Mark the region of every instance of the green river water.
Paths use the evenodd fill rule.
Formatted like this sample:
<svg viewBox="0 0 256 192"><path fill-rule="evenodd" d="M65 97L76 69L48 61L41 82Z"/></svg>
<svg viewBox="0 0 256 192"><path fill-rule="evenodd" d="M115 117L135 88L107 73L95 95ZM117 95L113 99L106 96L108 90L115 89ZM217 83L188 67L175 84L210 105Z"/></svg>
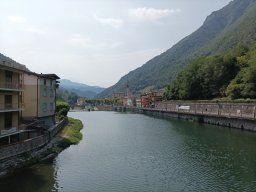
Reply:
<svg viewBox="0 0 256 192"><path fill-rule="evenodd" d="M8 177L0 180L0 191L27 192L46 192L50 191L71 192L149 192L196 191L256 191L256 133L201 124L173 119L169 120L156 118L138 114L107 112L72 112L69 116L80 119L84 123L83 139L78 145L72 146L61 153L52 161L39 164L19 170Z"/></svg>

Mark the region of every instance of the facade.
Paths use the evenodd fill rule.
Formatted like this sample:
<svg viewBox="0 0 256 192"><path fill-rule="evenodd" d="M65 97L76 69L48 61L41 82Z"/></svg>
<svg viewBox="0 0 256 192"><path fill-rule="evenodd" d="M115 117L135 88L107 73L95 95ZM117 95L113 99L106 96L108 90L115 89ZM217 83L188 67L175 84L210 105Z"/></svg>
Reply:
<svg viewBox="0 0 256 192"><path fill-rule="evenodd" d="M56 105L55 101L56 99L56 95L57 79L59 79L58 75L52 74L39 74L26 72L25 74L24 72L24 101L25 105L24 109L22 113L22 119L27 121L31 121L35 120L40 121L40 124L43 124L44 128L48 128L54 126L55 124L55 109Z"/></svg>
<svg viewBox="0 0 256 192"><path fill-rule="evenodd" d="M55 125L55 108L56 104L55 101L57 82L58 76L54 74L37 74L30 71L23 65L19 64L12 60L7 58L0 58L0 146L14 143L41 135L45 129L49 128Z"/></svg>
<svg viewBox="0 0 256 192"><path fill-rule="evenodd" d="M116 92L112 94L112 97L116 99L122 99L127 95L123 92Z"/></svg>
<svg viewBox="0 0 256 192"><path fill-rule="evenodd" d="M18 133L22 132L21 119L21 113L23 109L23 105L24 83L24 71L28 71L25 66L12 61L8 61L0 60L0 143L10 143L19 140Z"/></svg>
<svg viewBox="0 0 256 192"><path fill-rule="evenodd" d="M87 103L85 103L85 98L83 97L81 97L77 99L77 101L76 105L79 106L83 106Z"/></svg>
<svg viewBox="0 0 256 192"><path fill-rule="evenodd" d="M136 107L141 108L142 107L141 98L136 98Z"/></svg>
<svg viewBox="0 0 256 192"><path fill-rule="evenodd" d="M119 105L126 106L127 102L127 97L126 93L122 92L116 92L112 94L112 98L114 98L117 102Z"/></svg>
<svg viewBox="0 0 256 192"><path fill-rule="evenodd" d="M157 102L162 100L163 96L164 90L160 90L156 91L152 91L142 94L141 95L141 106L144 107L154 107L156 103Z"/></svg>
<svg viewBox="0 0 256 192"><path fill-rule="evenodd" d="M141 97L141 106L145 108L150 107L151 103L150 95L145 93L146 94L142 94Z"/></svg>

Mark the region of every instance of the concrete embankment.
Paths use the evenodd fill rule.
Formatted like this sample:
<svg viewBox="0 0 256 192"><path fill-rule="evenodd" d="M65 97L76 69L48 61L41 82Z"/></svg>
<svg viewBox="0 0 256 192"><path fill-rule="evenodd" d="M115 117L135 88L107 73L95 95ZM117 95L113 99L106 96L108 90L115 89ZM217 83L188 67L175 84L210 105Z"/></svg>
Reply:
<svg viewBox="0 0 256 192"><path fill-rule="evenodd" d="M155 104L155 108L144 108L122 107L117 107L113 109L118 110L124 110L154 116L166 118L174 118L195 121L202 123L210 124L232 128L234 128L251 131L256 131L256 104L254 103L203 103L181 102L160 102Z"/></svg>

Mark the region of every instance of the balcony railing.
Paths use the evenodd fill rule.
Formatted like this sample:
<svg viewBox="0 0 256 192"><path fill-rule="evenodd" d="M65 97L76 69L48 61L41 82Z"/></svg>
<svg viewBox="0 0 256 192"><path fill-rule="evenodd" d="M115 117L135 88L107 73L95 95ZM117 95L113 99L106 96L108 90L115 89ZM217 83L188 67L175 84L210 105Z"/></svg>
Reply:
<svg viewBox="0 0 256 192"><path fill-rule="evenodd" d="M11 111L20 111L22 109L22 105L21 104L19 105L18 103L8 104L1 104L0 102L0 112L3 112L8 111L6 112Z"/></svg>
<svg viewBox="0 0 256 192"><path fill-rule="evenodd" d="M23 85L19 83L0 83L0 89L9 90L22 90L23 89Z"/></svg>
<svg viewBox="0 0 256 192"><path fill-rule="evenodd" d="M17 128L15 127L11 127L13 128L4 129L0 130L0 135L2 135L0 136L5 135L17 132Z"/></svg>

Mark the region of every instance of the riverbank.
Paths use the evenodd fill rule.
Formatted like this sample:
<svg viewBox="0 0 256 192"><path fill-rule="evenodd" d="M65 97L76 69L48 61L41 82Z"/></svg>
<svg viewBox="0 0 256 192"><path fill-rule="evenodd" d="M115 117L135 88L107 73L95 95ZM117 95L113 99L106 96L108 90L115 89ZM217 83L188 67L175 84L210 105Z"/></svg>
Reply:
<svg viewBox="0 0 256 192"><path fill-rule="evenodd" d="M82 133L81 135L80 131L83 127L83 125L81 121L77 119L69 118L68 119L68 123L54 136L45 144L44 145L29 151L13 156L4 159L0 161L0 177L4 177L12 173L16 170L21 168L28 167L34 164L47 160L51 159L55 157L62 151L69 147L69 146L74 144L78 144L82 138Z"/></svg>
<svg viewBox="0 0 256 192"><path fill-rule="evenodd" d="M82 140L83 136L81 132L80 131L82 130L83 126L82 122L78 119L76 119L69 117L68 120L69 123L64 127L58 135L57 138L58 136L57 140L56 145L51 148L52 151L55 152L59 153L67 148L71 145L75 145L79 143Z"/></svg>

